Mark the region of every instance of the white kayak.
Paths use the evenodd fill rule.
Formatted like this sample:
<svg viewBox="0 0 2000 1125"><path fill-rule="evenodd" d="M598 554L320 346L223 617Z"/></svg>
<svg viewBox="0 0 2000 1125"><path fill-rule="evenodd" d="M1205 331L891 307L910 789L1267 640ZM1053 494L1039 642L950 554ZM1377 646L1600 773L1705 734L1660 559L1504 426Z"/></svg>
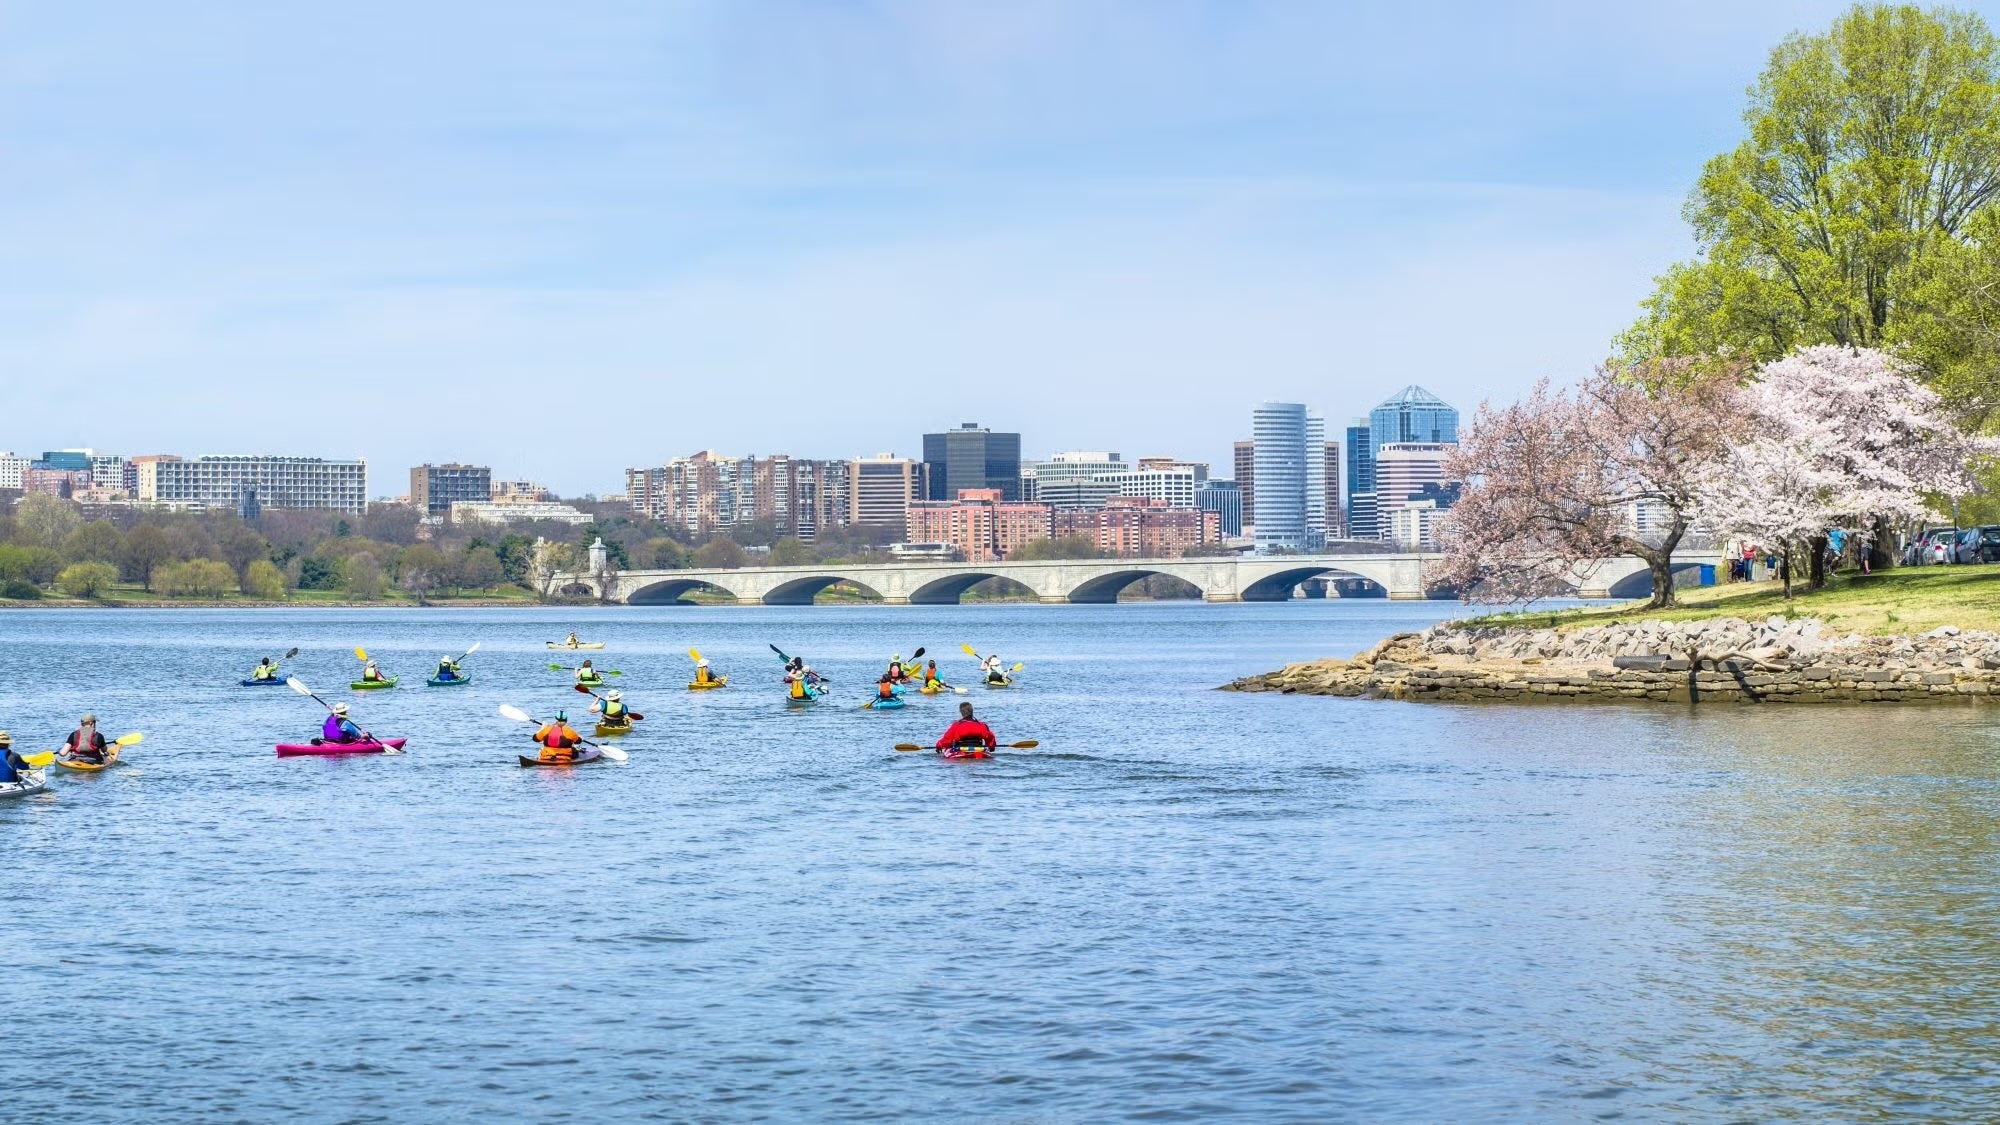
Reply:
<svg viewBox="0 0 2000 1125"><path fill-rule="evenodd" d="M0 783L0 799L29 796L47 789L46 777L41 770L19 770L19 780L14 782Z"/></svg>

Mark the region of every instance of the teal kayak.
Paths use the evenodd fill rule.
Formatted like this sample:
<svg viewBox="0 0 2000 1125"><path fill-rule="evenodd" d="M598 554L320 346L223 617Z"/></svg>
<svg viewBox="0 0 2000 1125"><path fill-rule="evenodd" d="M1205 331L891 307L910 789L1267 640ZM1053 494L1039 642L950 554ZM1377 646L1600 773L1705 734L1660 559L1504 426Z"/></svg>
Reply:
<svg viewBox="0 0 2000 1125"><path fill-rule="evenodd" d="M471 682L471 676L461 675L460 677L450 680L442 680L435 677L428 678L426 682L429 686L438 687L463 686Z"/></svg>

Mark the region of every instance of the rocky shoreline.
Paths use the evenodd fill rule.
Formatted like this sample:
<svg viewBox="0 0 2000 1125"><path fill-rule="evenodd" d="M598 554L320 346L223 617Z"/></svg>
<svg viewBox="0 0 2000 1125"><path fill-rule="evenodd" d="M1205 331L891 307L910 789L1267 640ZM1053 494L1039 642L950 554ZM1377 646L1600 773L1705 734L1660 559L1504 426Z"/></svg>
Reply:
<svg viewBox="0 0 2000 1125"><path fill-rule="evenodd" d="M1297 664L1225 685L1222 690L1440 701L1626 701L1752 703L1985 702L2000 697L2000 633L1962 631L1950 625L1919 636L1834 635L1817 619L1771 617L1759 623L1729 618L1690 622L1642 621L1568 630L1437 625L1421 633L1397 634L1348 660L1331 659Z"/></svg>

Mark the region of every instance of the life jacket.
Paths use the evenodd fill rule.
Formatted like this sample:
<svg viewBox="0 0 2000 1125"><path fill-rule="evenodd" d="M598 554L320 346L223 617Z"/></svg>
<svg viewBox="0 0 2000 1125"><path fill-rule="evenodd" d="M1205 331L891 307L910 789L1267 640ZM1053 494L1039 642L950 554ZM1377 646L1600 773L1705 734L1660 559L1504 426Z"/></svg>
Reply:
<svg viewBox="0 0 2000 1125"><path fill-rule="evenodd" d="M791 698L798 699L809 698L803 676L789 679Z"/></svg>
<svg viewBox="0 0 2000 1125"><path fill-rule="evenodd" d="M260 681L275 679L278 670L275 666L267 665L259 665L253 672L252 679Z"/></svg>
<svg viewBox="0 0 2000 1125"><path fill-rule="evenodd" d="M629 707L621 702L606 701L602 706L601 713L606 722L615 723L623 720L629 711Z"/></svg>
<svg viewBox="0 0 2000 1125"><path fill-rule="evenodd" d="M696 674L698 683L704 683L713 682L714 678L714 674L710 668L706 666L698 666Z"/></svg>
<svg viewBox="0 0 2000 1125"><path fill-rule="evenodd" d="M564 724L550 723L537 732L537 738L543 745L541 758L548 761L566 760L572 756L573 749L580 739L579 735Z"/></svg>
<svg viewBox="0 0 2000 1125"><path fill-rule="evenodd" d="M885 680L878 683L878 696L884 699L893 698L895 693L893 683Z"/></svg>
<svg viewBox="0 0 2000 1125"><path fill-rule="evenodd" d="M908 673L900 663L892 663L889 668L887 674L892 682L897 682L907 678Z"/></svg>

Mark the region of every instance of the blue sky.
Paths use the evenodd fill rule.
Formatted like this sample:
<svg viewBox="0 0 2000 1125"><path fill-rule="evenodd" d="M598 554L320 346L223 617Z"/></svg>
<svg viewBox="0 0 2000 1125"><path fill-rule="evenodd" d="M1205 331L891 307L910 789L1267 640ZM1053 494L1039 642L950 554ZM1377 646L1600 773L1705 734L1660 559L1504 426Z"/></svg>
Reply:
<svg viewBox="0 0 2000 1125"><path fill-rule="evenodd" d="M372 492L402 492L411 463L462 458L575 493L622 489L622 469L701 449L814 456L917 452L921 432L971 420L1021 432L1030 455L1078 447L1225 459L1256 400L1304 400L1341 420L1413 381L1462 406L1512 397L1541 375L1573 379L1601 357L1661 268L1690 250L1678 208L1703 159L1736 143L1744 89L1787 31L1824 29L1843 4L1327 3L487 3L318 5L0 4L0 450L87 445L131 454L271 451L370 458Z"/></svg>

